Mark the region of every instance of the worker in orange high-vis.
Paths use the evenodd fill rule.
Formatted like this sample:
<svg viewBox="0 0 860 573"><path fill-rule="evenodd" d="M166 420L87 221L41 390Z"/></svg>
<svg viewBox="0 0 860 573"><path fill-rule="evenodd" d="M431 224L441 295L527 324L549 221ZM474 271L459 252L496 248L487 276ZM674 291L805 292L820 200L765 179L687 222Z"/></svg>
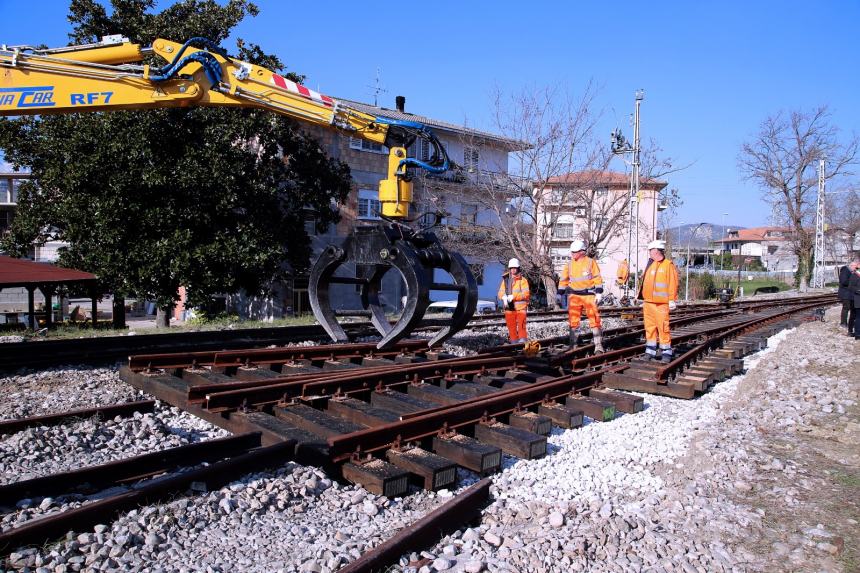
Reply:
<svg viewBox="0 0 860 573"><path fill-rule="evenodd" d="M674 263L665 257L666 242L662 240L654 240L648 244L650 259L646 266L637 298L644 300L643 311L646 339L645 360L657 359L659 342L660 359L664 362L671 362L673 358L670 329L670 310L674 310L676 306L678 283L678 274Z"/></svg>
<svg viewBox="0 0 860 573"><path fill-rule="evenodd" d="M594 259L586 255L586 246L583 240L576 240L570 244L571 258L562 271L558 292L559 297L567 295L568 299L569 341L571 347L578 345L581 314L584 308L592 331L595 352L603 352L601 323L595 295L603 293L603 282L599 267Z"/></svg>
<svg viewBox="0 0 860 573"><path fill-rule="evenodd" d="M508 264L508 272L503 274L502 280L498 292L498 298L502 303L511 343L527 343L526 318L528 305L530 297L530 288L527 280L521 273L519 259L511 258Z"/></svg>

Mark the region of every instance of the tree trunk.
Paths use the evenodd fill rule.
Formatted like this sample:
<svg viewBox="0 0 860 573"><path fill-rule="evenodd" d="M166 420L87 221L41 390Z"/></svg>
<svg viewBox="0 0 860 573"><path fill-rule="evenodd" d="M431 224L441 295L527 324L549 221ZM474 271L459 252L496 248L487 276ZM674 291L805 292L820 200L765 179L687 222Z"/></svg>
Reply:
<svg viewBox="0 0 860 573"><path fill-rule="evenodd" d="M112 327L115 329L121 329L126 328L125 301L124 296L114 294L112 305Z"/></svg>
<svg viewBox="0 0 860 573"><path fill-rule="evenodd" d="M170 328L170 319L172 312L172 307L168 307L166 308L157 308L156 315L156 320L155 322L156 328Z"/></svg>
<svg viewBox="0 0 860 573"><path fill-rule="evenodd" d="M554 310L558 310L562 308L558 304L556 299L557 287L556 283L553 278L544 276L542 278L546 293L547 293L547 303L548 307Z"/></svg>

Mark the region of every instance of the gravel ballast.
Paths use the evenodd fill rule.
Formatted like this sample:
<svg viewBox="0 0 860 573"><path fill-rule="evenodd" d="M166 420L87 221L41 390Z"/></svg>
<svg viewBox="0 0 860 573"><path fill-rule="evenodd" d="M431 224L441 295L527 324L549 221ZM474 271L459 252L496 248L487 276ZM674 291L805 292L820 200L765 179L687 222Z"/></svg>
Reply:
<svg viewBox="0 0 860 573"><path fill-rule="evenodd" d="M829 322L805 324L770 338L769 349L747 358L747 372L715 386L710 393L690 402L645 395L645 411L570 431L553 430L547 458L527 462L506 457L503 472L493 477L493 501L474 527L461 529L425 551L403 556L395 570L428 573L432 571L697 571L843 571L858 533L856 514L816 513L807 507L832 472L858 475L856 439L858 386L856 344ZM249 475L218 491L186 493L167 503L147 506L46 547L15 550L6 560L7 569L60 573L64 571L292 571L332 572L426 514L457 492L421 492L391 500L333 481L319 469L288 463L277 470ZM3 484L54 471L56 467L79 467L224 435L221 430L161 403L154 413L99 422L86 420L4 436L0 445ZM12 418L143 398L119 380L114 369L56 369L1 379L0 417ZM797 455L801 447L780 450L774 442L805 440L818 432L846 449L829 457L830 466ZM3 529L45 513L79 505L84 499L68 498L26 500L0 523ZM504 341L504 330L458 333L445 347L466 354L494 335ZM566 334L565 323L533 326L549 331L538 336ZM474 483L478 476L461 471L459 489Z"/></svg>

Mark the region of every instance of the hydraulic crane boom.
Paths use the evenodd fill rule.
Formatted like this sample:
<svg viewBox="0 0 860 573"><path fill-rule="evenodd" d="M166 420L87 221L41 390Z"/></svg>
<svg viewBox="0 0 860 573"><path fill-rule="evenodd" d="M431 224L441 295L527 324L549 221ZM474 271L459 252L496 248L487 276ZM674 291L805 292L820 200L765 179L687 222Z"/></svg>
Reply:
<svg viewBox="0 0 860 573"><path fill-rule="evenodd" d="M383 336L380 347L388 346L407 335L421 319L429 303L429 289L457 290L459 301L450 325L431 340L431 344L445 339L464 326L474 312L477 301L477 285L462 256L444 250L431 232L416 232L400 222L408 217L412 194L412 168L441 174L450 167L445 149L429 128L420 123L370 115L294 82L266 68L232 58L218 46L205 38L194 38L182 44L158 38L148 49L119 36L110 36L95 44L52 49L38 49L22 46L0 48L0 114L5 116L198 106L259 108L317 125L330 127L388 147L387 176L380 181L379 199L384 222L361 225L342 247L329 246L316 262L311 273L309 292L314 313L335 341L346 340L346 335L338 323L333 309L329 289L332 283L360 285L363 310L351 314L368 315ZM381 277L392 267L402 274L407 286L407 304L399 321L392 328L379 301ZM434 151L432 160L425 162L407 156L406 149L419 138L428 141ZM440 285L433 283L433 269L443 269L454 278L454 285ZM151 53L167 62L161 68L140 63ZM355 264L355 277L336 276L335 272L343 266Z"/></svg>

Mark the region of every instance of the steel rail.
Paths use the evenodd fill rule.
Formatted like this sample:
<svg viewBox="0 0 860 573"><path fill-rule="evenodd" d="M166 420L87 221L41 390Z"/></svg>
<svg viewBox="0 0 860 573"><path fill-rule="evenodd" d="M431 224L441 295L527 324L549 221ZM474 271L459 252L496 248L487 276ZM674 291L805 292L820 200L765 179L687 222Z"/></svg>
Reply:
<svg viewBox="0 0 860 573"><path fill-rule="evenodd" d="M654 376L661 381L669 378L682 368L687 363L702 354L718 346L723 346L727 340L752 329L757 329L770 323L782 320L793 314L821 306L818 302L779 312L773 315L762 317L757 317L724 331L709 336L708 340L695 346L669 363L657 369Z"/></svg>
<svg viewBox="0 0 860 573"><path fill-rule="evenodd" d="M391 356L410 351L428 350L427 340L407 340L399 342L390 349L379 351L374 343L342 344L332 344L309 346L295 346L271 348L260 348L190 352L147 354L129 356L129 368L133 371L140 371L156 369L176 369L189 367L193 368L208 365L219 367L247 366L260 363L277 363L308 359L315 360L332 359L330 360L357 358L366 355L377 357Z"/></svg>
<svg viewBox="0 0 860 573"><path fill-rule="evenodd" d="M490 478L484 478L414 523L405 527L392 537L339 570L338 573L382 573L398 561L401 555L429 546L444 535L479 516L481 508L488 503L492 481Z"/></svg>
<svg viewBox="0 0 860 573"><path fill-rule="evenodd" d="M105 419L117 416L127 416L136 412L147 413L154 412L155 400L144 400L108 406L70 410L65 412L42 415L24 418L12 419L0 421L0 434L9 434L18 432L29 427L59 425L75 419L88 419L94 417Z"/></svg>
<svg viewBox="0 0 860 573"><path fill-rule="evenodd" d="M259 448L232 458L188 471L147 481L128 491L72 509L43 517L7 531L0 533L0 552L27 545L38 545L60 537L70 530L80 531L111 519L123 511L167 498L176 492L186 490L195 482L204 482L211 491L245 474L275 465L279 465L293 457L295 449L295 441L285 441L267 447Z"/></svg>
<svg viewBox="0 0 860 573"><path fill-rule="evenodd" d="M348 460L355 454L364 454L386 449L393 444L419 440L446 431L475 424L484 419L509 413L565 395L578 388L588 386L599 380L603 373L619 370L620 366L575 376L567 375L541 382L537 382L528 387L515 389L468 400L446 408L438 409L407 419L327 439L332 461L338 462Z"/></svg>
<svg viewBox="0 0 860 573"><path fill-rule="evenodd" d="M79 469L16 482L0 486L0 506L11 506L20 499L49 496L53 497L73 491L98 491L113 486L121 485L155 476L180 467L215 461L247 452L261 445L261 435L258 431L186 445Z"/></svg>

